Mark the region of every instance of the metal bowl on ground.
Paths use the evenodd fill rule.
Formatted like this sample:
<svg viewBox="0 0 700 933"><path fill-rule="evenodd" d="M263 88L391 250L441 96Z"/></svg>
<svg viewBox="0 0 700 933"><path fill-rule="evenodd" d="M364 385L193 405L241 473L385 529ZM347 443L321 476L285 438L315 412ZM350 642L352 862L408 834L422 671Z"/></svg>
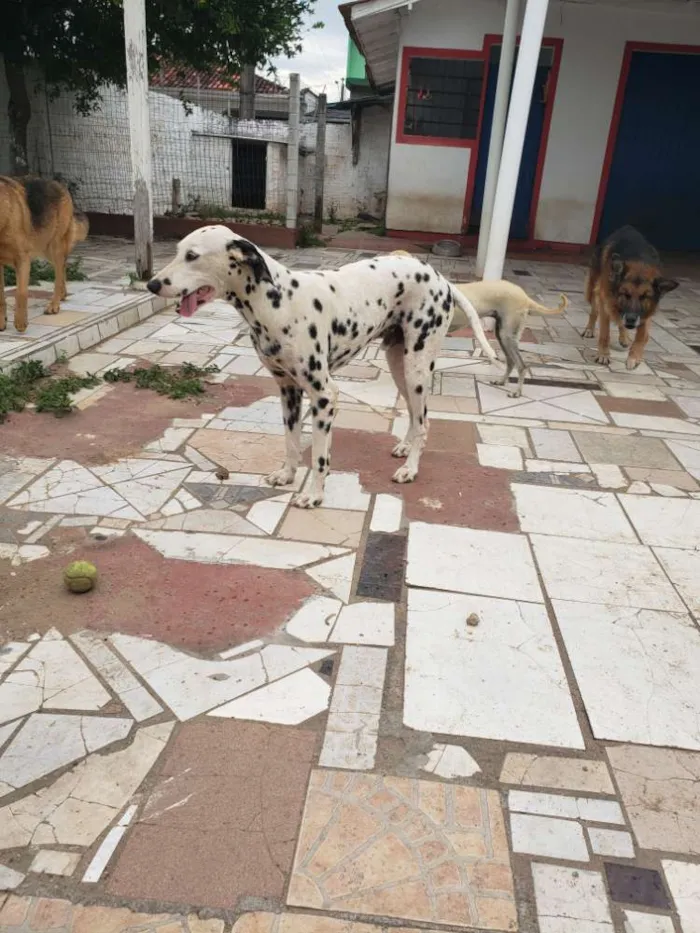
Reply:
<svg viewBox="0 0 700 933"><path fill-rule="evenodd" d="M432 248L432 253L437 256L453 258L461 256L461 246L458 241L450 239L443 239L436 242Z"/></svg>

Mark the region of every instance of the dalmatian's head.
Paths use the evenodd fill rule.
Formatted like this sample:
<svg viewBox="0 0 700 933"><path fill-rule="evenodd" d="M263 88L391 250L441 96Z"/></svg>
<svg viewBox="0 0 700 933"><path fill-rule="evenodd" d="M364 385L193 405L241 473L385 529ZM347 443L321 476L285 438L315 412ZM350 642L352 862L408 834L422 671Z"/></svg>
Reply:
<svg viewBox="0 0 700 933"><path fill-rule="evenodd" d="M215 299L230 299L245 288L246 284L273 281L265 256L254 244L222 225L200 227L179 242L175 258L147 283L147 287L153 294L168 298L179 298L178 313L186 318L192 316L199 307Z"/></svg>

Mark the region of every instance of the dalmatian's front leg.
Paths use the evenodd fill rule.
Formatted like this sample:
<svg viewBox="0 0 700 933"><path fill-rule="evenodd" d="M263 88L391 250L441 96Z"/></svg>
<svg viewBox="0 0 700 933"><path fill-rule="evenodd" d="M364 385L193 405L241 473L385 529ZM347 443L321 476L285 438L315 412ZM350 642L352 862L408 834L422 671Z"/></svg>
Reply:
<svg viewBox="0 0 700 933"><path fill-rule="evenodd" d="M291 484L294 480L301 458L301 428L302 390L294 384L289 382L278 382L280 392L285 430L286 451L285 462L281 469L275 471L266 477L266 482L272 486L283 486Z"/></svg>
<svg viewBox="0 0 700 933"><path fill-rule="evenodd" d="M304 490L293 498L292 504L300 508L314 508L322 504L326 477L330 470L331 431L336 412L338 389L329 375L323 377L317 376L307 390L311 400L312 428L311 474Z"/></svg>

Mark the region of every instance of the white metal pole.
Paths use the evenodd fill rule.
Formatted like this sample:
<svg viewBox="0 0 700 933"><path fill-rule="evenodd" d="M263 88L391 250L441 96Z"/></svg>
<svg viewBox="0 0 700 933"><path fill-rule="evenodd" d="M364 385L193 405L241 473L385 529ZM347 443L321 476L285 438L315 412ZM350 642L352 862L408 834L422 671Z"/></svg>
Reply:
<svg viewBox="0 0 700 933"><path fill-rule="evenodd" d="M483 278L487 280L499 280L502 276L522 154L549 0L527 0L510 102L490 228Z"/></svg>
<svg viewBox="0 0 700 933"><path fill-rule="evenodd" d="M152 273L153 223L152 175L146 28L145 0L123 0L127 85L132 171L134 191L134 227L136 272L140 279L148 278Z"/></svg>
<svg viewBox="0 0 700 933"><path fill-rule="evenodd" d="M516 43L520 8L520 0L507 0L495 97L489 146L480 224L476 263L476 269L478 276L483 274L500 163L502 152Z"/></svg>
<svg viewBox="0 0 700 933"><path fill-rule="evenodd" d="M300 125L300 75L295 73L289 76L290 81L289 96L289 120L287 154L287 172L286 176L287 198L286 226L291 229L297 228L297 220L299 193L299 147Z"/></svg>

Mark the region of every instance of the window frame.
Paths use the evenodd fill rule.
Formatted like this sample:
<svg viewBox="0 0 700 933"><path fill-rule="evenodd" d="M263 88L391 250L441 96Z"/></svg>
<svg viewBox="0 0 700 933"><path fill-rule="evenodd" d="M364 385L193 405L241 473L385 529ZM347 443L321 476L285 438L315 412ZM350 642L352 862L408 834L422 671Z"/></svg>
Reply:
<svg viewBox="0 0 700 933"><path fill-rule="evenodd" d="M402 51L401 78L400 82L399 105L397 115L396 142L400 144L421 145L474 149L478 146L481 128L488 73L488 55L483 48L476 50L433 48L405 46ZM475 136L471 138L463 138L421 135L406 133L404 129L408 104L408 90L410 61L415 58L451 60L474 60L482 63L482 84L479 102L479 112Z"/></svg>

